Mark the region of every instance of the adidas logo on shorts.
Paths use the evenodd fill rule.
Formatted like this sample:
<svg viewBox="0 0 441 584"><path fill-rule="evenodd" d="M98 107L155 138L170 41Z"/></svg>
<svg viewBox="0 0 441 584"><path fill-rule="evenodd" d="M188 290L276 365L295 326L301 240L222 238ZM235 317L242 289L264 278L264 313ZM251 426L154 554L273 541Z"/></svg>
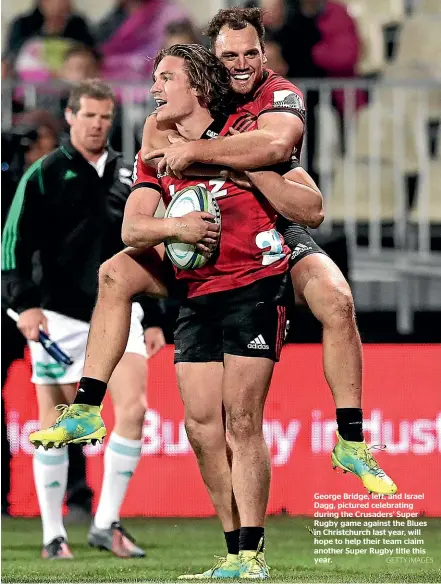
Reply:
<svg viewBox="0 0 441 584"><path fill-rule="evenodd" d="M297 244L293 251L291 255L291 259L294 259L301 254L309 250L312 250L313 248L300 243L298 244Z"/></svg>
<svg viewBox="0 0 441 584"><path fill-rule="evenodd" d="M255 349L263 349L267 350L269 349L269 345L267 345L262 335L260 335L257 337L247 345L248 348Z"/></svg>

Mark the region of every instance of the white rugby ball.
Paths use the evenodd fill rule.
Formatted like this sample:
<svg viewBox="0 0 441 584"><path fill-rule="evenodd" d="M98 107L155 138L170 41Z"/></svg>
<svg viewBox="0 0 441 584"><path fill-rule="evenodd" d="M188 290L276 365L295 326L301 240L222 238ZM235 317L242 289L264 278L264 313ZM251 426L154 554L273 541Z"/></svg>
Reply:
<svg viewBox="0 0 441 584"><path fill-rule="evenodd" d="M221 226L221 220L220 209L216 200L209 190L203 185L196 185L187 187L176 193L173 197L165 212L165 217L181 217L193 211L202 211L210 213L215 217L214 222ZM185 270L196 269L201 267L206 264L209 258L206 257L199 252L194 245L185 243L166 240L165 245L166 252L172 263L180 269Z"/></svg>

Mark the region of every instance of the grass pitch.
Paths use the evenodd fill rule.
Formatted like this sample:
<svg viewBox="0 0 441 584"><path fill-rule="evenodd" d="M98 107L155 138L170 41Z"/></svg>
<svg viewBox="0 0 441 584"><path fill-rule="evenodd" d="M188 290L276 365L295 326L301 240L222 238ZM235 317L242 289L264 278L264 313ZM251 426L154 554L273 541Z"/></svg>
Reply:
<svg viewBox="0 0 441 584"><path fill-rule="evenodd" d="M49 561L40 559L41 547L41 528L39 519L2 519L2 571L1 578L3 582L174 582L179 574L205 570L214 563L214 554L221 555L225 553L225 544L219 523L214 519L140 519L128 520L123 523L135 537L138 544L147 550L147 558L137 560L120 560L106 552L88 548L86 540L88 525L68 525L69 543L75 559L71 561ZM441 582L441 519L431 519L423 534L425 540L426 558L432 558L431 562L412 563L408 561L387 562L385 556L334 556L330 564L315 564L313 537L306 528L314 525L311 518L272 517L268 519L266 533L267 560L271 568L271 580L275 582L374 582L378 583L413 582Z"/></svg>

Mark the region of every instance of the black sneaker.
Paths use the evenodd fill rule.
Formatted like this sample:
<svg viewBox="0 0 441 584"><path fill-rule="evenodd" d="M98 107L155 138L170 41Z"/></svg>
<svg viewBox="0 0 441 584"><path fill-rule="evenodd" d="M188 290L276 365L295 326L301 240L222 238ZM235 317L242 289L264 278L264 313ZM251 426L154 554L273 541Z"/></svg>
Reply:
<svg viewBox="0 0 441 584"><path fill-rule="evenodd" d="M47 559L53 560L60 559L73 559L73 556L70 550L64 537L61 536L54 539L47 545L43 547L42 554L42 558Z"/></svg>
<svg viewBox="0 0 441 584"><path fill-rule="evenodd" d="M91 547L95 547L107 550L111 552L116 556L122 558L141 558L146 556L145 551L135 545L135 539L123 528L119 522L112 523L111 527L107 529L98 529L92 521L88 536L88 542Z"/></svg>

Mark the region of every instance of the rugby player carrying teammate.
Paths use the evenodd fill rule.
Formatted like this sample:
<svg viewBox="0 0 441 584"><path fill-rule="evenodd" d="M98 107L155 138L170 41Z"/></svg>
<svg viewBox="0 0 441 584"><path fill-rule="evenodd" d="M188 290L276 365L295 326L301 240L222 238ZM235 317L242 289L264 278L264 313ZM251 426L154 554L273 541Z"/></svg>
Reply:
<svg viewBox="0 0 441 584"><path fill-rule="evenodd" d="M265 70L264 30L260 8L232 8L219 11L209 24L207 33L211 40L211 49L230 71L232 88L240 100L233 128L241 134L213 140L185 142L172 138L169 148L152 150L145 135L142 149L143 157L146 162L161 155L158 172L166 172L172 176L180 176L195 163L222 165L241 172L286 162L292 154L299 158L303 139L305 114L302 94L293 84L269 70ZM307 304L315 316L323 324L323 357L324 373L335 402L338 431L338 442L331 456L333 465L357 475L369 491L384 494L395 494L397 486L380 467L364 441L362 423L362 348L356 321L352 294L348 283L337 266L315 242L304 225L288 222L282 217L278 223L278 229L291 250L291 275L296 297ZM286 201L283 189L268 189L269 174L254 172L252 182L282 215Z"/></svg>
<svg viewBox="0 0 441 584"><path fill-rule="evenodd" d="M287 277L289 251L274 228L277 214L265 198L227 181L216 181L215 189L222 216L222 240L216 260L197 270L175 271L179 283L184 283L187 292L182 304L175 331L177 374L185 409L187 433L197 456L203 478L225 531L230 553L224 565L208 572L220 577L264 578L269 576L263 553L264 521L270 482L270 462L262 430L263 408L275 361L279 358L284 332L285 317L284 294ZM163 250L153 247L171 237L187 243L198 244L207 254L219 236L217 226L206 220L212 217L195 211L180 219L158 219L153 217L161 195L168 204L172 193L202 181L161 176L158 180L156 172L138 158L135 169L135 185L126 207L123 235L125 242L133 246L104 264L100 271L100 288L89 337L84 373L76 403L97 405L82 406L90 421L93 413L98 426L101 422L98 407L127 335L130 298L141 291L164 296L176 283L167 272L167 263L163 263ZM174 122L181 135L189 139L229 132L229 121L213 119L229 91L229 74L215 56L199 45L176 46L160 53L155 64L155 81L152 91L158 104L155 123ZM296 168L281 179L293 202L292 209L286 208L287 216L319 225L322 218L322 199L317 187L296 182L305 172ZM233 464L229 466L222 404L230 437ZM270 248L258 246L259 234L275 241ZM58 426L78 437L63 417ZM257 351L251 340L260 335L265 339ZM70 424L81 423L77 405L76 418L69 419ZM45 439L59 428L52 427L43 434ZM302 204L306 210L304 217L298 212ZM240 562L238 556L240 527ZM210 179L204 182L210 189Z"/></svg>

